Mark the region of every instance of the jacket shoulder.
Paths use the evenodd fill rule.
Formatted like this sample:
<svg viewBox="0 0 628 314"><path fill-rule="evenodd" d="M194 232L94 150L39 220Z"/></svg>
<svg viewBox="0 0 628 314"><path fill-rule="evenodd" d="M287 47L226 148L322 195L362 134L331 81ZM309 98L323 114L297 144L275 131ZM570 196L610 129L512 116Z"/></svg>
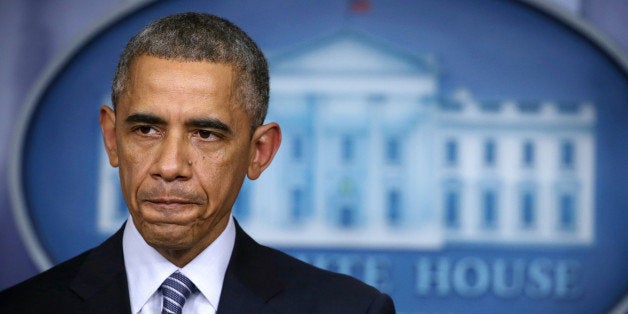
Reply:
<svg viewBox="0 0 628 314"><path fill-rule="evenodd" d="M0 313L39 313L62 312L66 313L83 312L95 313L103 311L102 304L108 304L109 307L116 306L123 311L130 308L128 300L128 296L122 249L122 239L123 227L119 231L100 245L10 288L0 292ZM106 297L106 302L102 299Z"/></svg>
<svg viewBox="0 0 628 314"><path fill-rule="evenodd" d="M352 277L321 269L304 262L278 250L260 245L243 231L236 221L236 240L230 262L227 270L220 303L220 313L235 313L260 311L257 306L268 306L268 313L394 313L395 309L391 298L372 287ZM241 305L246 298L251 306L234 306L234 304Z"/></svg>
<svg viewBox="0 0 628 314"><path fill-rule="evenodd" d="M0 292L0 313L18 312L15 310L20 310L28 309L36 311L41 307L42 312L50 311L55 305L63 306L67 306L67 302L79 297L69 288L83 262L91 251L91 249L69 260L55 266L35 276L7 289Z"/></svg>
<svg viewBox="0 0 628 314"><path fill-rule="evenodd" d="M391 298L377 289L350 276L325 270L306 263L280 251L270 248L266 248L269 254L275 261L278 270L278 274L286 286L283 295L287 298L302 299L309 309L316 313L395 313L394 306ZM291 312L289 308L287 312Z"/></svg>

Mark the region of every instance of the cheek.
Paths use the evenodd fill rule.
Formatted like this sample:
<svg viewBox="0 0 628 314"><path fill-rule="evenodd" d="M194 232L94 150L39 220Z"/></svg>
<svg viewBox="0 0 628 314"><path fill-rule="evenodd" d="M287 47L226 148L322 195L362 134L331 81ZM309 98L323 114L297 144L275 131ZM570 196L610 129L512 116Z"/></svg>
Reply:
<svg viewBox="0 0 628 314"><path fill-rule="evenodd" d="M130 149L126 147L121 150L119 155L120 161L120 178L123 191L126 194L136 189L148 172L148 168L150 165L150 156L146 150L143 151L139 149ZM126 198L132 195L125 195Z"/></svg>
<svg viewBox="0 0 628 314"><path fill-rule="evenodd" d="M225 151L210 155L204 155L201 162L195 172L199 182L208 195L211 203L214 203L214 206L219 206L216 202L232 201L234 190L238 191L246 174L248 167L248 156L242 151L227 153Z"/></svg>

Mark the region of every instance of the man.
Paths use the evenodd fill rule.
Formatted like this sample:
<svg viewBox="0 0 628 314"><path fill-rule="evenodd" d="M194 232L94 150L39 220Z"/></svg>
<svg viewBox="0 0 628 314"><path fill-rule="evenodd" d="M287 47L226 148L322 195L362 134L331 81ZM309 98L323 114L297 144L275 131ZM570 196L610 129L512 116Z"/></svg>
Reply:
<svg viewBox="0 0 628 314"><path fill-rule="evenodd" d="M263 124L268 106L269 84L267 63L259 48L244 32L230 22L208 14L186 13L163 18L151 24L130 40L121 57L112 86L113 109L103 106L100 111L100 122L105 146L111 165L119 168L122 189L131 217L117 233L99 246L55 267L0 294L0 313L159 313L366 313L395 313L390 297L350 277L321 270L254 242L231 217L231 210L246 175L254 181L268 167L280 145L282 132L276 123Z"/></svg>

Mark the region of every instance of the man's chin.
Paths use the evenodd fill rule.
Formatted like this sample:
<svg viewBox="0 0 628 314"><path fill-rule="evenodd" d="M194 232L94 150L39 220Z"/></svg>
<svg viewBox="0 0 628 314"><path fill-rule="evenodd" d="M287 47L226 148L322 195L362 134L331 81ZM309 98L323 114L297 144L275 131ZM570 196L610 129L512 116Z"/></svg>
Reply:
<svg viewBox="0 0 628 314"><path fill-rule="evenodd" d="M147 243L155 248L174 250L180 250L189 248L190 236L194 234L190 227L176 224L167 224L161 223L159 224L152 224L140 232Z"/></svg>
<svg viewBox="0 0 628 314"><path fill-rule="evenodd" d="M159 251L176 251L187 250L192 246L185 239L169 238L156 237L156 238L147 239L146 242L152 247Z"/></svg>

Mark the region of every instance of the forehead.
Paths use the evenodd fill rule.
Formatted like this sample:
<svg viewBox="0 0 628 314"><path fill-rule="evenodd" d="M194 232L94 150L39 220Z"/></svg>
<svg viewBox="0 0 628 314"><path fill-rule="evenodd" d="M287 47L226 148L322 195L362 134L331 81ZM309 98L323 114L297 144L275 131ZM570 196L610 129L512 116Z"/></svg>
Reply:
<svg viewBox="0 0 628 314"><path fill-rule="evenodd" d="M158 114L186 113L199 115L222 112L223 114L240 112L244 113L238 96L237 79L237 70L231 64L214 62L174 60L145 55L136 58L131 65L128 78L127 88L120 98L119 109L128 114L138 111L148 111ZM251 119L246 114L246 120Z"/></svg>
<svg viewBox="0 0 628 314"><path fill-rule="evenodd" d="M167 87L173 90L189 90L207 93L216 92L229 92L230 95L234 90L236 71L232 65L225 63L219 63L203 61L192 61L169 59L146 55L141 55L134 59L131 65L129 73L129 87L133 88L139 85L144 88L152 88Z"/></svg>
<svg viewBox="0 0 628 314"><path fill-rule="evenodd" d="M173 104L194 99L210 101L221 101L231 104L237 103L239 97L235 97L237 92L236 83L236 71L231 64L200 61L191 61L167 59L142 54L133 61L128 73L127 86L120 98L120 104L130 103L134 105L139 101L169 101Z"/></svg>

